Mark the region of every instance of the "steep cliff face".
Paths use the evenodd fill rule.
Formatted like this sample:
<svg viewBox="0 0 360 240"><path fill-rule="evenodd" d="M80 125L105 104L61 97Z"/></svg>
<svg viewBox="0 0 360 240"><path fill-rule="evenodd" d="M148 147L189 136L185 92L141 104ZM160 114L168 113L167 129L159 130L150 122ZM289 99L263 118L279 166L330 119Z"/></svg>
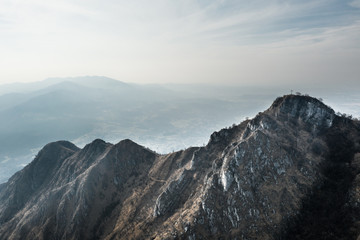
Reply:
<svg viewBox="0 0 360 240"><path fill-rule="evenodd" d="M115 145L96 140L81 150L66 141L48 144L28 167L15 175L4 185L0 185L0 239L243 239L356 239L360 233L360 122L336 116L333 110L316 99L304 96L289 95L277 99L268 110L258 114L254 119L245 121L238 125L213 133L206 147L196 147L165 155L159 155L128 140L124 140Z"/></svg>

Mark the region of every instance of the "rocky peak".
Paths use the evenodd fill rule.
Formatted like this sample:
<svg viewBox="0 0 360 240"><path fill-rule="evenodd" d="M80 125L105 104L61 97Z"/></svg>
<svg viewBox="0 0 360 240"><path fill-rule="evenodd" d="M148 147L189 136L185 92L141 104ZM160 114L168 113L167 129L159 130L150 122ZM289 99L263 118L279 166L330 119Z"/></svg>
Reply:
<svg viewBox="0 0 360 240"><path fill-rule="evenodd" d="M42 150L38 153L36 159L35 157L35 162L37 158L38 159L40 160L45 157L49 158L52 155L59 156L60 153L63 152L69 151L72 152L79 150L79 148L75 145L72 143L68 141L57 141L48 144L44 146Z"/></svg>
<svg viewBox="0 0 360 240"><path fill-rule="evenodd" d="M117 148L139 148L143 149L144 147L140 145L129 139L126 139L122 140L118 143L116 145Z"/></svg>
<svg viewBox="0 0 360 240"><path fill-rule="evenodd" d="M315 98L309 96L293 95L285 95L285 96L277 98L269 109L268 111L272 113L276 116L283 115L289 116L293 118L297 118L301 119L305 122L312 124L316 126L321 126L330 127L335 117L335 111L329 107L319 100Z"/></svg>
<svg viewBox="0 0 360 240"><path fill-rule="evenodd" d="M63 160L70 156L75 152L79 150L79 148L70 142L66 141L59 141L53 142L48 144L41 149L32 162L21 171L16 174L11 178L10 177L9 182L15 181L26 176L33 180L30 181L33 186L31 188L33 189L44 182L47 177L51 174L53 170L61 164Z"/></svg>
<svg viewBox="0 0 360 240"><path fill-rule="evenodd" d="M87 151L93 152L102 151L107 147L108 143L107 144L104 140L100 139L96 139L94 140L90 143L85 146L82 151L85 152L89 152Z"/></svg>
<svg viewBox="0 0 360 240"><path fill-rule="evenodd" d="M59 141L47 144L39 153L34 160L29 166L32 171L32 177L35 185L38 185L45 181L45 179L57 167L59 167L63 160L70 156L75 152L79 150L79 148L70 142L66 141Z"/></svg>
<svg viewBox="0 0 360 240"><path fill-rule="evenodd" d="M7 204L8 208L4 211L0 213L0 223L11 217L29 201L36 191L44 187L50 181L53 176L55 171L59 168L64 160L79 149L72 143L65 141L59 141L57 142L49 143L39 152L33 161L22 170L17 173L12 177L11 177L7 183L3 185L0 194L0 209L2 204Z"/></svg>

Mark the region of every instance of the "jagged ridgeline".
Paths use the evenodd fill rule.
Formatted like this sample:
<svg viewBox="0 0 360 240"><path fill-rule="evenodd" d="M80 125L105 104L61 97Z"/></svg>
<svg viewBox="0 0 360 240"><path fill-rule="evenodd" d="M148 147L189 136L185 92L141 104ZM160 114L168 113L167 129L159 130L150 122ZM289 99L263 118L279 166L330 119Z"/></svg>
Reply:
<svg viewBox="0 0 360 240"><path fill-rule="evenodd" d="M276 99L271 107L254 118L212 134L207 145L203 147L194 147L170 154L160 155L129 140L124 140L115 145L97 139L80 150L71 143L63 141L51 143L45 146L31 163L12 177L7 183L0 185L0 239L177 239L358 239L360 231L360 122L335 114L332 109L316 99L306 96L288 95Z"/></svg>

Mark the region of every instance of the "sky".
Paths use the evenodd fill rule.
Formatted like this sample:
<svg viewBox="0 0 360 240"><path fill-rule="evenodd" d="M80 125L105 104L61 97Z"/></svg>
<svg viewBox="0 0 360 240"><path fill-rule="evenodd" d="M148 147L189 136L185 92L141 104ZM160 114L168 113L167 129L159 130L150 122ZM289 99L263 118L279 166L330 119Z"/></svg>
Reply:
<svg viewBox="0 0 360 240"><path fill-rule="evenodd" d="M212 0L130 0L103 0L0 0L0 83L39 81L51 77L69 77L89 75L106 76L127 82L146 83L202 83L240 85L280 85L298 83L311 86L329 86L347 85L360 88L360 0Z"/></svg>

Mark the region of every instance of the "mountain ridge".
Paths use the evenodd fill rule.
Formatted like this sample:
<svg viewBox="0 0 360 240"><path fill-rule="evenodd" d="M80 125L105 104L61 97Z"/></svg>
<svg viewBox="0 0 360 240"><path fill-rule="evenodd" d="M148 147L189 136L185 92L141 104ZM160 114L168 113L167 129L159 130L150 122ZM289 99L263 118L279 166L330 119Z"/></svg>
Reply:
<svg viewBox="0 0 360 240"><path fill-rule="evenodd" d="M193 145L201 145L206 142L211 129L216 129L229 124L245 117L244 113L251 114L258 109L262 109L266 98L272 101L273 97L267 93L249 100L245 103L241 99L243 90L228 92L228 89L218 89L211 91L207 88L203 89L200 94L195 94L198 90L189 85L181 89L174 89L162 84L154 85L125 83L127 86L118 85L116 79L114 84L104 85L101 77L94 77L87 86L75 83L78 78L67 78L59 79L60 83L53 81L38 82L33 88L28 88L28 84L23 83L25 90L18 89L18 93L0 94L0 182L7 181L9 177L29 163L31 158L46 144L60 139L66 139L73 142L81 147L96 138L101 138L109 142L115 143L125 138L130 138L142 145L146 145L159 152L165 153ZM0 92L13 91L1 85Z"/></svg>
<svg viewBox="0 0 360 240"><path fill-rule="evenodd" d="M68 142L57 142L46 145L26 168L14 175L6 184L0 185L0 237L10 239L212 239L356 239L360 234L359 222L360 204L358 193L360 189L360 122L336 115L334 111L317 99L308 96L286 95L276 99L268 109L251 119L213 133L205 147L194 147L168 154L158 154L128 139L113 144L97 139L80 149ZM55 166L48 173L50 177L29 178L32 168L41 169L37 162L48 162L47 151L55 160ZM23 187L25 197L15 190ZM346 216L344 225L340 225L342 216Z"/></svg>

